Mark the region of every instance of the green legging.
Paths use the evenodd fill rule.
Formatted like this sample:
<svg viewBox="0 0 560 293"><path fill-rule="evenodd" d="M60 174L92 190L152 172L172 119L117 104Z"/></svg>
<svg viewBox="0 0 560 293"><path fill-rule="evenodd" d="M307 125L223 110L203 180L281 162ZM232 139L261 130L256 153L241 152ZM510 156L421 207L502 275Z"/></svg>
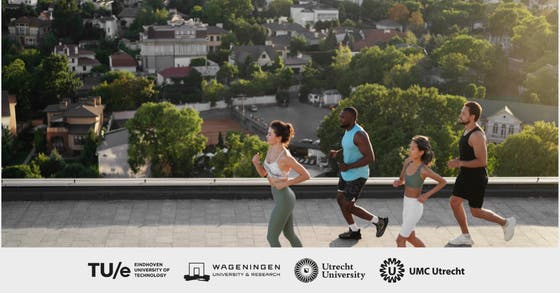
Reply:
<svg viewBox="0 0 560 293"><path fill-rule="evenodd" d="M276 189L275 187L271 187L272 192L275 205L272 211L269 222L267 235L267 239L271 247L280 247L279 236L282 231L284 235L289 241L292 247L302 247L302 243L294 232L293 219L292 212L295 206L295 195L291 188L287 187L281 190Z"/></svg>

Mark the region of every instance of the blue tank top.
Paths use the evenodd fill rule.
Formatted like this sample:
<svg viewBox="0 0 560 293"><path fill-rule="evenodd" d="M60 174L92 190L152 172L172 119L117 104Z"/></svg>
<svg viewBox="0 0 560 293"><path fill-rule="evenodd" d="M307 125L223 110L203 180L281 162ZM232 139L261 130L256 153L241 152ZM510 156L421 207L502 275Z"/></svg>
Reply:
<svg viewBox="0 0 560 293"><path fill-rule="evenodd" d="M361 159L364 155L360 151L353 141L354 137L357 132L364 131L362 127L356 124L351 130L346 130L342 140L343 158L343 162L348 165L353 163ZM346 171L341 171L341 176L343 180L347 181L351 181L355 180L359 178L369 178L369 164L361 167L350 169Z"/></svg>

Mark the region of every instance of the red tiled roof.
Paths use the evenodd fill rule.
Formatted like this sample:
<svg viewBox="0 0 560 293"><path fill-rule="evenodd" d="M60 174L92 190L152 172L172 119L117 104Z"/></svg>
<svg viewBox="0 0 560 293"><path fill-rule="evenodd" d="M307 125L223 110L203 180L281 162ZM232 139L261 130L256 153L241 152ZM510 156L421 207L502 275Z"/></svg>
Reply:
<svg viewBox="0 0 560 293"><path fill-rule="evenodd" d="M123 52L117 52L110 56L111 60L111 63L113 67L133 67L137 66L137 63L135 59L131 56Z"/></svg>
<svg viewBox="0 0 560 293"><path fill-rule="evenodd" d="M362 40L356 41L353 48L356 51L362 50L361 49L374 46L378 44L390 41L394 36L404 37L405 34L395 30L389 30L372 29L368 30L364 30L365 38Z"/></svg>
<svg viewBox="0 0 560 293"><path fill-rule="evenodd" d="M173 67L165 69L157 73L161 75L165 78L181 78L186 77L188 76L191 69L190 65L189 67Z"/></svg>

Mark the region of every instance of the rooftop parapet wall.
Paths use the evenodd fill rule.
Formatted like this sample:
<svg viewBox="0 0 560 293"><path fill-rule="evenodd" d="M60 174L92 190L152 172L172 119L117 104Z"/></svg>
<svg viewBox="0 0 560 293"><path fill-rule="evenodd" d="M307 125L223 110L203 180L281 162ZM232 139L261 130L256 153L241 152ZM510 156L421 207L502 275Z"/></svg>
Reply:
<svg viewBox="0 0 560 293"><path fill-rule="evenodd" d="M271 199L270 188L265 178L182 178L87 179L2 179L2 201L42 200L137 200L188 199ZM558 177L491 177L486 192L487 197L558 197ZM338 178L314 178L292 187L299 199L321 198L334 200L336 196L336 189ZM387 177L371 177L362 193L361 198L397 198L403 196L403 188L392 188L392 182L397 178ZM449 197L452 193L455 177L446 178L448 185L434 196L439 197ZM430 188L435 182L428 179L424 188Z"/></svg>

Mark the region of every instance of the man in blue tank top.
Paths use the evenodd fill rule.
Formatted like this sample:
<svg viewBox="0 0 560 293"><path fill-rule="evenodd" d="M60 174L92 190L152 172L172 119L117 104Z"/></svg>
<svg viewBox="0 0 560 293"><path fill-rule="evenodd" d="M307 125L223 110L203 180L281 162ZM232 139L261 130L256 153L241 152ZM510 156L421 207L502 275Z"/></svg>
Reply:
<svg viewBox="0 0 560 293"><path fill-rule="evenodd" d="M330 156L334 158L340 158L342 155L342 161L337 159L340 171L337 200L343 215L349 226L349 231L339 235L339 239L361 239L361 232L354 220L353 215L357 216L370 222L377 227L376 236L381 237L386 229L388 222L388 218L379 218L356 204L360 194L369 176L369 164L375 160L373 149L368 135L363 128L356 123L358 114L357 110L351 106L343 109L339 115L339 120L340 126L346 130L342 140L342 150L330 150Z"/></svg>

